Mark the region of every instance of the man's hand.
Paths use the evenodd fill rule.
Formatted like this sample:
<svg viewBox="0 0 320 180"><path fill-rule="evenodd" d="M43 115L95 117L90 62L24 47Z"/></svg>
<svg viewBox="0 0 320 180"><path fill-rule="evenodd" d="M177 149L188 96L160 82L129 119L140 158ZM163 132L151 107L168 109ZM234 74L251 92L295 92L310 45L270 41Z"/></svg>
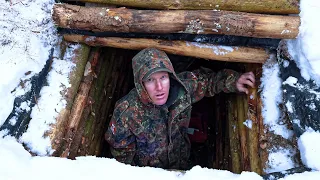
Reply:
<svg viewBox="0 0 320 180"><path fill-rule="evenodd" d="M253 73L254 72L249 72L242 74L239 79L238 79L236 83L236 87L239 92L245 92L247 95L249 92L249 91L247 87L248 86L252 87L253 89L254 87L255 81L255 77Z"/></svg>

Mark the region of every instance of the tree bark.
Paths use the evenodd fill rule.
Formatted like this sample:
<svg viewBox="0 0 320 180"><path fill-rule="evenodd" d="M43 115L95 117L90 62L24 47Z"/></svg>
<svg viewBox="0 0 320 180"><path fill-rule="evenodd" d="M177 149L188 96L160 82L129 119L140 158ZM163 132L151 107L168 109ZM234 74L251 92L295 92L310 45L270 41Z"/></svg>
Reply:
<svg viewBox="0 0 320 180"><path fill-rule="evenodd" d="M197 43L193 42L177 41L170 41L160 40L146 39L124 38L113 38L115 37L102 38L89 36L75 35L64 35L64 40L75 42L84 43L90 46L107 46L111 47L127 49L140 50L149 47L154 47L162 50L168 53L185 56L188 56L213 60L225 61L236 62L259 63L264 63L268 59L270 55L268 51L264 49L260 48L239 47L235 46L224 46L208 44Z"/></svg>
<svg viewBox="0 0 320 180"><path fill-rule="evenodd" d="M237 11L257 13L280 14L299 14L299 0L246 0L200 0L185 0L181 1L173 0L116 0L77 0L77 1L88 2L101 3L112 4L122 6L128 6L144 8L155 9L205 9L210 10L214 9L219 10L224 10ZM76 0L68 0L70 1L74 1Z"/></svg>
<svg viewBox="0 0 320 180"><path fill-rule="evenodd" d="M78 29L99 32L111 31L118 32L161 33L179 33L202 34L221 34L241 36L264 38L292 39L297 37L299 32L300 18L296 16L267 15L226 11L198 10L178 10L172 11L168 10L164 11L152 10L136 10L123 8L109 9L101 7L84 7L65 4L55 4L53 10L53 18L56 25L63 28Z"/></svg>

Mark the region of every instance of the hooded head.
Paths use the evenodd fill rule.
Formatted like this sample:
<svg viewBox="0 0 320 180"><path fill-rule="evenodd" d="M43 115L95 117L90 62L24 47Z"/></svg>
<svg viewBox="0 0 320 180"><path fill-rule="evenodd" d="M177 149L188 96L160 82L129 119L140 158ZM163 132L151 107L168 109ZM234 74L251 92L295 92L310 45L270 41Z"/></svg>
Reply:
<svg viewBox="0 0 320 180"><path fill-rule="evenodd" d="M148 48L141 51L133 58L132 63L134 77L134 81L137 92L142 103L146 104L151 103L153 103L152 99L149 95L143 83L143 80L145 80L149 78L153 74L157 72L167 72L172 75L175 76L174 70L172 65L168 57L165 52L159 50L154 48Z"/></svg>

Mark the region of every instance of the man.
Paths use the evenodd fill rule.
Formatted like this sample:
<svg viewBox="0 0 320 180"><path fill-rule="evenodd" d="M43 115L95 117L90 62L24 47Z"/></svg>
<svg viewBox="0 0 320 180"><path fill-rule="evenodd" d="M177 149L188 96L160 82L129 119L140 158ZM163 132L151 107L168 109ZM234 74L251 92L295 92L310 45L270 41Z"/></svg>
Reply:
<svg viewBox="0 0 320 180"><path fill-rule="evenodd" d="M174 71L173 67L167 55L162 51L152 48L148 48L139 52L132 60L135 88L116 103L114 113L105 136L106 139L110 145L112 155L119 161L128 164L140 166L148 166L175 169L186 169L191 145L187 133L187 129L190 121L191 111L191 104L200 100L205 96L210 97L222 91L227 92L243 92L248 93L247 85L253 87L255 82L254 76L252 72L241 75L231 70L225 70L215 73L208 69L201 69L191 72L184 72L177 75Z"/></svg>

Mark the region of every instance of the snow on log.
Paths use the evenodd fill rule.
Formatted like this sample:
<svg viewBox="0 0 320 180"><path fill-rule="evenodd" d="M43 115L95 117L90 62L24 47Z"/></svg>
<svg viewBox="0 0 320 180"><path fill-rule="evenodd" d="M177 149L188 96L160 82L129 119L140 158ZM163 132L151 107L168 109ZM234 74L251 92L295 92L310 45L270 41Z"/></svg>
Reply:
<svg viewBox="0 0 320 180"><path fill-rule="evenodd" d="M127 33L131 32L148 33L179 33L202 34L220 34L252 37L265 38L290 39L296 38L299 32L300 20L298 16L267 15L227 11L197 10L139 10L120 8L109 9L104 7L86 7L63 4L55 4L53 10L53 19L56 25L63 28L67 28L85 30L97 32L123 32Z"/></svg>
<svg viewBox="0 0 320 180"><path fill-rule="evenodd" d="M213 60L225 61L236 62L259 63L263 63L269 58L270 54L267 49L259 48L255 48L232 46L224 46L209 44L205 44L193 42L179 41L170 41L149 39L127 38L123 38L109 37L103 38L91 36L73 35L64 35L65 40L73 42L84 43L90 46L106 46L110 47L126 49L139 50L149 47L154 47L162 50L168 53L185 56L188 56Z"/></svg>
<svg viewBox="0 0 320 180"><path fill-rule="evenodd" d="M173 0L76 0L82 2L103 3L116 5L123 6L127 6L144 8L155 9L178 9L209 10L215 9L216 10L221 10L238 11L256 13L283 14L299 14L299 0L246 0L201 0L197 0L189 1L185 0L181 1ZM76 1L74 0L68 0L71 1Z"/></svg>

